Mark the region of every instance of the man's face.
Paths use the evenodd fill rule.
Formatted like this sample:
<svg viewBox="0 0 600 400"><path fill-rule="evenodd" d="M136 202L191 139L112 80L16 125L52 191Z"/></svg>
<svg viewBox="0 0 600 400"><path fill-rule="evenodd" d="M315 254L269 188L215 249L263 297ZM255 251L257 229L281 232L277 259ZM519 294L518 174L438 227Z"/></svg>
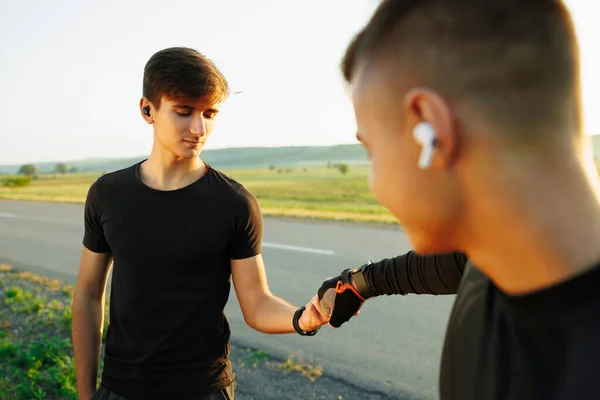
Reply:
<svg viewBox="0 0 600 400"><path fill-rule="evenodd" d="M455 222L460 210L458 184L453 173L447 169L437 167L435 161L429 169L421 170L418 166L418 160L421 153L421 145L413 138L413 130L420 119L397 91L399 85L390 85L386 80L386 75L372 66L364 65L356 73L352 82L352 95L358 131L356 136L370 154L371 164L370 187L377 200L394 214L407 233L414 249L420 252L439 252L452 250L452 233L456 226Z"/></svg>
<svg viewBox="0 0 600 400"><path fill-rule="evenodd" d="M160 106L159 110L154 110L152 115L156 142L165 150L171 153L179 159L192 159L198 157L213 129L218 111L218 106L203 98L199 99L192 99L174 100L163 97Z"/></svg>

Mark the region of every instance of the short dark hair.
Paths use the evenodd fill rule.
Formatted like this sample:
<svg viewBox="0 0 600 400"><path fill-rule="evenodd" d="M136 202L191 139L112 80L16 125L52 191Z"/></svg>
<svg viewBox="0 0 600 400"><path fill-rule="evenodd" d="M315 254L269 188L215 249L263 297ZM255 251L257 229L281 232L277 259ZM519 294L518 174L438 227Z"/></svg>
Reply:
<svg viewBox="0 0 600 400"><path fill-rule="evenodd" d="M581 128L579 61L578 45L573 24L566 6L559 0L383 0L368 23L351 41L341 62L341 70L347 82L351 82L358 63L364 59L392 63L394 69L406 73L417 80L413 84L430 86L453 100L469 103L469 107L484 111L487 118L498 124L524 130L530 128L540 131L556 125Z"/></svg>
<svg viewBox="0 0 600 400"><path fill-rule="evenodd" d="M224 100L229 94L229 88L227 80L212 61L196 50L185 47L172 47L156 52L148 61L144 69L143 88L143 95L159 109L162 96L172 99L188 98L195 99L209 97L212 103L216 104Z"/></svg>

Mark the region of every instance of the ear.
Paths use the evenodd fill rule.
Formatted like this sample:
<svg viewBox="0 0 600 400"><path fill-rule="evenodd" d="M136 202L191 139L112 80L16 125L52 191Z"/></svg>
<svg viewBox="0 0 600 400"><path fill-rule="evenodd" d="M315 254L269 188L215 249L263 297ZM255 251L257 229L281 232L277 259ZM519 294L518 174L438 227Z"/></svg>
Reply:
<svg viewBox="0 0 600 400"><path fill-rule="evenodd" d="M155 110L152 104L147 98L143 97L140 99L139 106L140 112L144 120L149 124L153 124L154 120L153 116L155 111ZM146 110L150 111L148 112L144 111Z"/></svg>
<svg viewBox="0 0 600 400"><path fill-rule="evenodd" d="M447 103L439 94L432 90L424 88L417 88L409 90L405 97L405 108L408 112L408 116L407 120L410 124L411 133L419 123L426 122L432 127L435 134L435 145L432 165L441 168L446 169L451 167L458 150L458 133L456 129L450 108Z"/></svg>

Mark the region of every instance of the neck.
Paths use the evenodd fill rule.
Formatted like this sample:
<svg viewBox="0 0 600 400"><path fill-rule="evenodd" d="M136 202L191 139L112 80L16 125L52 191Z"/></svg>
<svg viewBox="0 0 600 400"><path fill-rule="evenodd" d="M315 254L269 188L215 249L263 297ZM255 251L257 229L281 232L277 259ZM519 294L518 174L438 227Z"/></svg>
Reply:
<svg viewBox="0 0 600 400"><path fill-rule="evenodd" d="M155 144L152 149L151 153L147 160L141 164L141 173L142 181L147 185L158 190L175 190L187 186L200 178L206 171L206 166L203 161L197 157L190 159L185 159L179 158L171 153L160 151Z"/></svg>
<svg viewBox="0 0 600 400"><path fill-rule="evenodd" d="M522 295L560 284L596 266L600 261L600 201L597 170L590 168L589 162L572 157L559 160L541 162L529 160L527 167L512 160L495 160L490 165L490 170L476 173L480 176L476 181L486 183L473 188L476 197L470 210L463 247L474 264L480 269L503 291L512 295ZM491 169L506 165L506 174L499 179L489 179L495 175Z"/></svg>

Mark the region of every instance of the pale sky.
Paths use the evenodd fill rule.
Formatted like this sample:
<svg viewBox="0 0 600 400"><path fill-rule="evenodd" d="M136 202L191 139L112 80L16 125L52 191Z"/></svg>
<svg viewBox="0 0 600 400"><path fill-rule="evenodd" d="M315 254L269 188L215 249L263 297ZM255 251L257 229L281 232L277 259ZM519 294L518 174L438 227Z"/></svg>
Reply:
<svg viewBox="0 0 600 400"><path fill-rule="evenodd" d="M196 48L214 61L226 76L234 91L244 90L225 104L207 148L355 143L354 116L339 71L339 61L351 37L368 20L378 0L171 0L100 0L0 0L0 164L49 161L65 161L101 157L127 157L148 154L152 141L151 127L143 122L138 110L144 64L153 53L165 47L182 46ZM584 101L587 133L600 133L600 52L595 51L600 33L597 17L600 6L597 0L569 0L568 4L575 18L581 46Z"/></svg>

